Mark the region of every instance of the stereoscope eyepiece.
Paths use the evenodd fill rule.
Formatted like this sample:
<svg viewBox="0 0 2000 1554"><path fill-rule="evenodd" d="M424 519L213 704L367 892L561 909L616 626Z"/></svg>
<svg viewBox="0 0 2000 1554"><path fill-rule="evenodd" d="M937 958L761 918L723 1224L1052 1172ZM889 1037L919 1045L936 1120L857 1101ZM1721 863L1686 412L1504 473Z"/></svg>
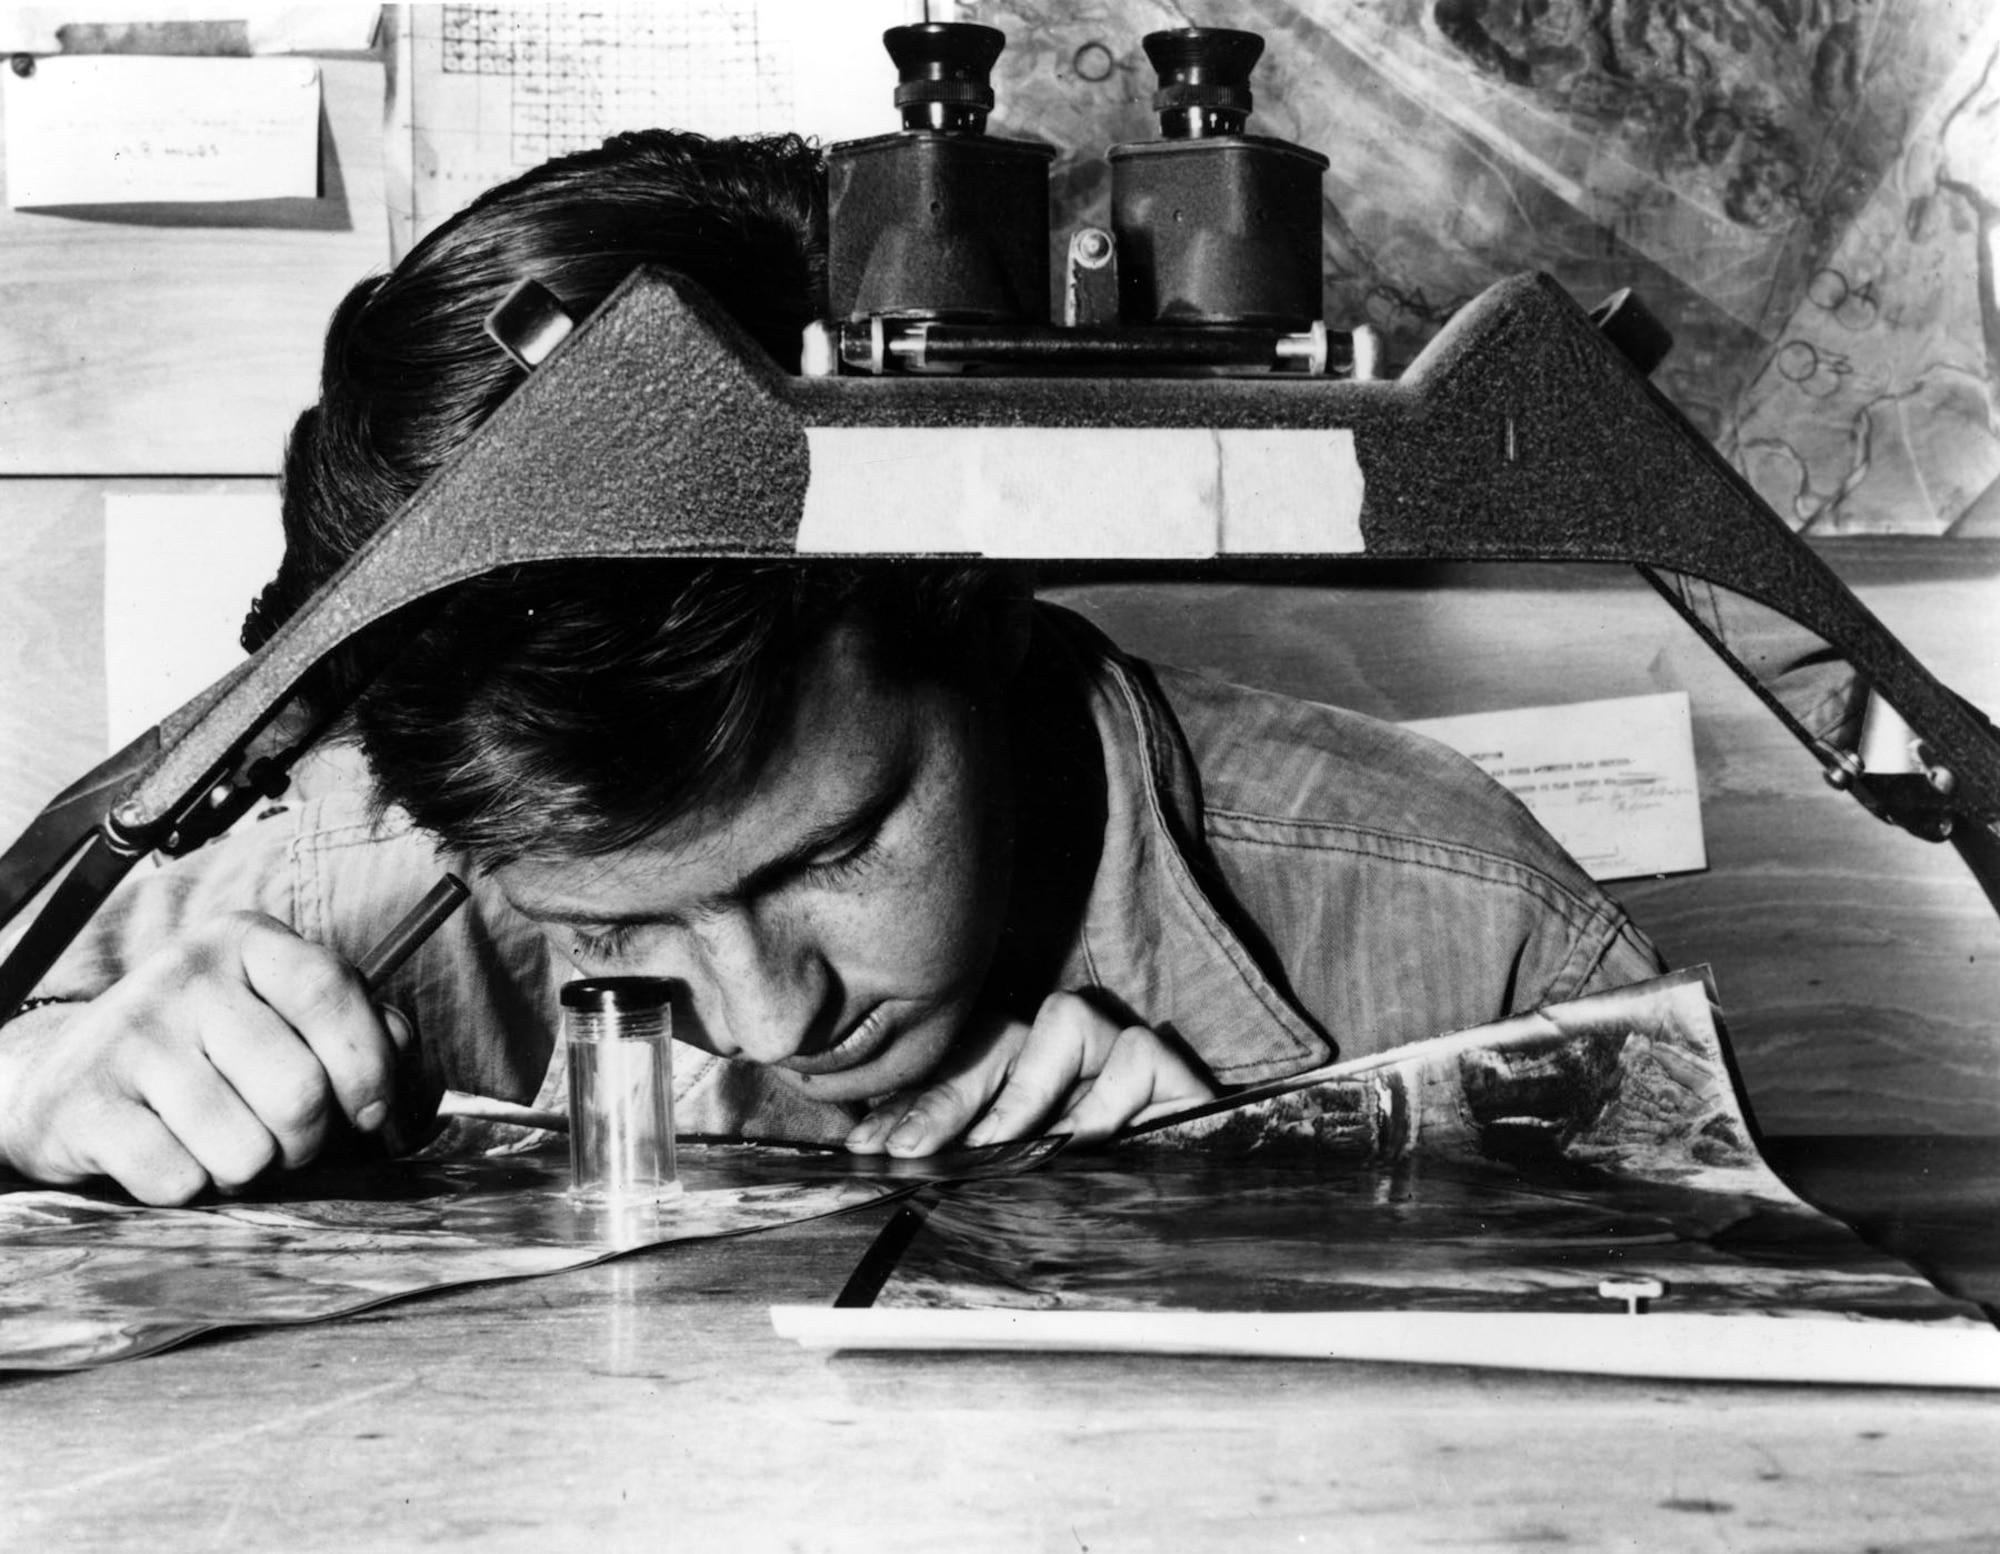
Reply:
<svg viewBox="0 0 2000 1554"><path fill-rule="evenodd" d="M1152 110L1160 115L1162 136L1168 140L1242 134L1254 102L1248 78L1265 47L1260 35L1232 29L1193 27L1147 34L1141 44L1160 81L1151 101Z"/></svg>
<svg viewBox="0 0 2000 1554"><path fill-rule="evenodd" d="M1254 101L1249 78L1265 47L1257 34L1225 28L1191 27L1152 33L1141 44L1159 77L1153 100L1163 137L1109 149L1112 215L1109 229L1083 228L1070 243L1063 326L1050 319L1048 175L1054 147L984 134L1004 36L990 27L928 22L889 30L883 40L900 76L894 98L903 130L829 148L829 309L805 350L809 371L926 372L1292 373L1358 370L1360 354L1347 336L1331 341L1321 322L1321 180L1327 158L1285 141L1243 133Z"/></svg>
<svg viewBox="0 0 2000 1554"><path fill-rule="evenodd" d="M906 130L980 133L995 102L989 76L1005 45L1005 35L993 28L973 24L923 23L889 29L882 40L901 76L893 98Z"/></svg>

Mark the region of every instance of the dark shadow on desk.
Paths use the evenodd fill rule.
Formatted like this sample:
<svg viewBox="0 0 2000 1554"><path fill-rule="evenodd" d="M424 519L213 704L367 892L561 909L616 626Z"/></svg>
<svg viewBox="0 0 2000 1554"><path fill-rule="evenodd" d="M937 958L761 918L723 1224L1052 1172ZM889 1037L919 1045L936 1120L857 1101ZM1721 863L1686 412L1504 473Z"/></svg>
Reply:
<svg viewBox="0 0 2000 1554"><path fill-rule="evenodd" d="M1949 1294L1981 1304L2000 1323L2000 1136L1968 1137L1800 1136L1765 1139L1764 1152L1780 1175L1807 1201L1850 1224L1868 1242L1909 1262Z"/></svg>

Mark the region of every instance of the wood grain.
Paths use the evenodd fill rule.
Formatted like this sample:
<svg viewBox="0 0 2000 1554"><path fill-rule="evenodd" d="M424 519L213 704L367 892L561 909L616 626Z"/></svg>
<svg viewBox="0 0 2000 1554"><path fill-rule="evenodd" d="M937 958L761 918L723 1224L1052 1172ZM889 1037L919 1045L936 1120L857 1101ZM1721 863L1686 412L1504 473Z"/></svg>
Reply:
<svg viewBox="0 0 2000 1554"><path fill-rule="evenodd" d="M100 485L69 481L0 481L0 830L9 841L52 796L107 755L106 671L104 645L103 493Z"/></svg>
<svg viewBox="0 0 2000 1554"><path fill-rule="evenodd" d="M49 799L108 755L105 636L104 498L111 493L168 492L193 495L270 490L271 480L134 480L0 479L0 835L10 842ZM204 565L199 554L184 558L190 569ZM175 579L162 577L159 586L172 590Z"/></svg>
<svg viewBox="0 0 2000 1554"><path fill-rule="evenodd" d="M665 1248L590 1270L441 1294L342 1322L229 1336L98 1372L0 1381L0 1545L27 1550L361 1549L850 1551L1398 1551L1429 1547L1762 1550L1972 1549L1985 1545L2000 1415L1981 1394L1655 1382L1352 1363L1084 1356L816 1356L775 1339L764 1309L772 1302L830 1300L881 1219L875 1211L729 1241ZM1882 1208L1920 1205L1924 1170L1979 1171L1989 1205L1996 1166L1991 1149L1907 1160L1889 1177L1849 1147L1846 1188Z"/></svg>

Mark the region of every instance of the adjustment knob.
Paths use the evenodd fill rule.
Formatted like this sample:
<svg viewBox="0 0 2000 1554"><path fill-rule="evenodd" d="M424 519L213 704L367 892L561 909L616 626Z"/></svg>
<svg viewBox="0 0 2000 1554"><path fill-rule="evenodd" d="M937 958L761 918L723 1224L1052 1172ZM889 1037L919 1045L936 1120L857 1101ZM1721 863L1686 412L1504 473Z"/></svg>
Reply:
<svg viewBox="0 0 2000 1554"><path fill-rule="evenodd" d="M907 130L944 130L980 133L995 101L989 75L1005 44L1005 35L994 28L968 23L920 23L888 29L882 39L901 77L893 98Z"/></svg>
<svg viewBox="0 0 2000 1554"><path fill-rule="evenodd" d="M1150 106L1159 114L1164 138L1180 139L1240 134L1254 103L1248 79L1265 46L1258 34L1231 29L1191 27L1148 34L1141 43L1160 80Z"/></svg>

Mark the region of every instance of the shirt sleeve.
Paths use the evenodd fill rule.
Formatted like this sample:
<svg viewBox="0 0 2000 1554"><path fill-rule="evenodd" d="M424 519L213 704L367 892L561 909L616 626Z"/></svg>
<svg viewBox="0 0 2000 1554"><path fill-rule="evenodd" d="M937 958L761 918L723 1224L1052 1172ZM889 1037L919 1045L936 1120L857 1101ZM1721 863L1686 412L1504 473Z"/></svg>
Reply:
<svg viewBox="0 0 2000 1554"><path fill-rule="evenodd" d="M1621 911L1594 935L1580 939L1573 960L1583 967L1572 990L1546 998L1541 1002L1548 1003L1605 991L1663 975L1669 968L1649 938Z"/></svg>
<svg viewBox="0 0 2000 1554"><path fill-rule="evenodd" d="M1661 974L1660 957L1629 917L1546 832L1519 800L1463 756L1419 735L1351 712L1178 679L1173 684L1201 773L1202 841L1240 932L1347 1059L1474 1026Z"/></svg>

